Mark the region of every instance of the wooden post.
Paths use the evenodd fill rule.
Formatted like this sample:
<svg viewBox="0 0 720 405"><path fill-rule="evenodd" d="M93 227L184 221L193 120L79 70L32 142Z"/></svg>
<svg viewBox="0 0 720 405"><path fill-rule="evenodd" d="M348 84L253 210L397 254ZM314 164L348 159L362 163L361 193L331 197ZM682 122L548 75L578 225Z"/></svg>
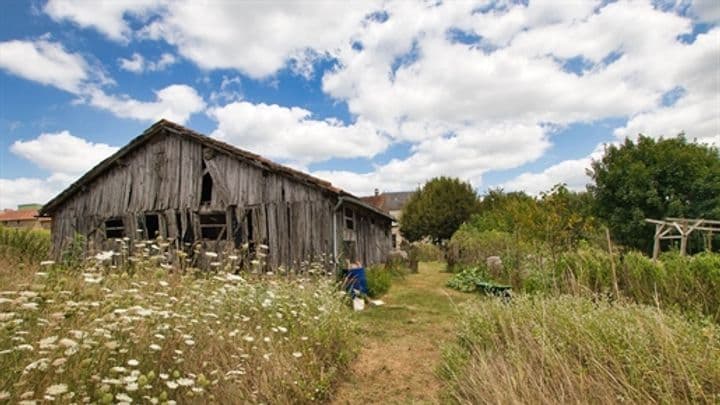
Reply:
<svg viewBox="0 0 720 405"><path fill-rule="evenodd" d="M680 223L681 233L681 243L680 250L681 256L686 256L687 252L687 242L688 236L687 227L687 223L688 222L684 221Z"/></svg>
<svg viewBox="0 0 720 405"><path fill-rule="evenodd" d="M616 299L619 299L619 289L617 279L616 268L614 259L613 255L613 251L612 244L610 236L609 228L605 228L608 245L608 248L610 257L612 274L613 278L613 284L615 296Z"/></svg>
<svg viewBox="0 0 720 405"><path fill-rule="evenodd" d="M660 236L664 227L664 225L660 224L656 224L656 229L654 239L653 254L652 258L654 263L655 262L656 262L659 256L660 248Z"/></svg>

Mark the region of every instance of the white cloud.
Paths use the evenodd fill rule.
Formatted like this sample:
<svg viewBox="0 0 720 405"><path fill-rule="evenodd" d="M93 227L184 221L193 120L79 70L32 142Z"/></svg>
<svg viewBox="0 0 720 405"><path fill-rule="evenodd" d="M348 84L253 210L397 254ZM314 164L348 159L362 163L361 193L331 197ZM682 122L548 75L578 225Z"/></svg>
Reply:
<svg viewBox="0 0 720 405"><path fill-rule="evenodd" d="M79 54L66 51L61 44L52 42L45 39L40 39L35 41L15 40L0 42L0 68L25 79L56 87L63 90L73 93L79 92L85 83L91 79L91 69L83 57Z"/></svg>
<svg viewBox="0 0 720 405"><path fill-rule="evenodd" d="M44 8L44 12L57 21L69 20L83 27L92 27L111 39L119 41L128 41L133 31L125 18L129 16L141 17L148 12L161 6L162 1L154 0L97 1L93 0L49 0Z"/></svg>
<svg viewBox="0 0 720 405"><path fill-rule="evenodd" d="M61 44L42 39L33 41L24 41L14 40L0 43L0 68L25 79L52 86L79 96L78 103L86 102L95 107L110 111L118 117L149 121L164 118L182 123L186 122L192 114L202 111L205 107L205 102L195 89L187 85L175 84L156 91L156 101L140 101L124 95L119 96L106 93L101 86L111 82L101 71L90 66L80 54L67 52ZM121 62L128 69L142 68L148 70L162 70L176 60L171 54L163 54L157 62L147 62L137 53L137 58Z"/></svg>
<svg viewBox="0 0 720 405"><path fill-rule="evenodd" d="M118 150L119 148L100 143L94 143L82 138L73 135L66 130L55 133L44 133L33 139L27 141L19 140L15 141L10 148L11 152L30 161L39 167L50 172L48 178L33 178L23 177L14 179L0 178L0 208L13 208L19 204L28 203L44 203L56 195L89 169Z"/></svg>
<svg viewBox="0 0 720 405"><path fill-rule="evenodd" d="M121 58L118 60L120 64L121 69L135 73L141 73L144 69L145 61L143 56L138 53L134 53L130 58Z"/></svg>
<svg viewBox="0 0 720 405"><path fill-rule="evenodd" d="M183 124L187 121L192 114L203 111L205 107L205 103L202 97L192 87L185 85L173 84L155 92L156 99L152 101L141 101L125 96L109 95L98 89L92 90L89 95L88 103L95 107L107 110L119 117L145 121L153 121L163 118Z"/></svg>
<svg viewBox="0 0 720 405"><path fill-rule="evenodd" d="M377 166L372 173L357 173L346 171L318 171L312 174L327 179L355 194L370 194L376 187L388 191L413 189L422 184L429 178L440 176L460 177L476 185L482 183L482 175L490 170L511 168L540 157L550 145L546 136L547 129L535 125L508 123L486 128L467 128L450 137L443 137L426 140L414 147L411 156L405 159L394 159L383 165Z"/></svg>
<svg viewBox="0 0 720 405"><path fill-rule="evenodd" d="M718 139L720 33L716 27L690 44L678 39L691 33L694 22L718 22L718 2L700 0L656 1L531 1L527 6L518 2L412 2L406 1L366 2L254 3L175 1L106 2L92 9L85 0L50 0L45 11L54 18L70 20L83 27L91 27L120 42L136 38L161 40L177 47L176 53L205 69L234 69L254 78L267 78L286 67L306 77L312 74L313 62L321 58L336 58L337 66L323 75L323 91L337 101L347 103L355 125L313 118L310 112L300 108L242 102L240 91L223 88L210 94L211 103L232 102L208 111L218 124L215 136L301 166L331 157L374 156L391 142L411 142L411 156L377 166L373 172L361 174L340 171L319 173L354 191L413 187L432 175L447 174L468 178L478 187L486 171L515 167L536 159L549 147L548 129L578 122L593 122L610 117L628 117L627 125L614 131L619 138L641 131L655 136L685 130L690 138L713 141ZM146 103L95 91L89 103L125 116L144 120L172 102L168 98ZM528 173L523 183L541 183L570 175L574 166L568 161L540 176ZM671 106L662 105L663 94L678 87L684 89L684 95ZM137 71L149 70L147 60L133 54L125 67ZM182 101L186 117L200 108L201 100L190 107ZM367 18L370 12L383 10L383 18ZM572 63L583 67L579 72L567 69ZM578 184L580 177L569 178L571 184ZM130 26L138 28L138 35L131 34Z"/></svg>
<svg viewBox="0 0 720 405"><path fill-rule="evenodd" d="M17 205L29 203L37 203L44 204L66 187L70 183L63 181L58 181L53 178L44 179L36 178L22 178L10 179L0 178L0 209L9 208L14 209Z"/></svg>
<svg viewBox="0 0 720 405"><path fill-rule="evenodd" d="M156 62L146 60L140 53L133 53L130 58L122 58L118 59L121 69L135 73L141 73L145 71L153 72L165 70L168 67L177 62L176 58L170 53L163 53Z"/></svg>
<svg viewBox="0 0 720 405"><path fill-rule="evenodd" d="M56 133L43 133L36 138L28 141L18 140L13 143L10 149L13 153L32 162L41 168L48 170L53 173L72 176L82 174L113 153L119 148L101 143L94 143L75 136L66 130Z"/></svg>
<svg viewBox="0 0 720 405"><path fill-rule="evenodd" d="M208 115L218 122L218 127L211 135L225 141L270 157L293 161L302 164L326 160L332 157L348 158L353 157L371 157L385 149L388 144L388 139L362 120L348 126L334 119L317 120L312 118L310 111L297 107L288 108L273 104L254 104L244 101L238 101L219 107L208 109Z"/></svg>

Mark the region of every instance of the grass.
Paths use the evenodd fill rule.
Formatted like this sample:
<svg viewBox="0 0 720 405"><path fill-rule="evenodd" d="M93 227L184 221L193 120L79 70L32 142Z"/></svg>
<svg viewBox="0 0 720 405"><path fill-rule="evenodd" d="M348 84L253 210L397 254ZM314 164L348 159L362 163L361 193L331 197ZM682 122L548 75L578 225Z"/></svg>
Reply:
<svg viewBox="0 0 720 405"><path fill-rule="evenodd" d="M0 225L0 255L7 260L12 259L13 261L26 262L37 262L48 257L51 248L50 231L42 229L12 228Z"/></svg>
<svg viewBox="0 0 720 405"><path fill-rule="evenodd" d="M679 315L664 313L656 308L632 304L612 303L571 296L551 297L537 297L521 296L508 305L496 300L477 301L466 307L456 342L447 348L441 372L449 386L447 393L449 401L468 404L483 403L714 403L720 400L720 329L715 323L690 321Z"/></svg>
<svg viewBox="0 0 720 405"><path fill-rule="evenodd" d="M458 304L474 297L470 295L463 294L444 287L450 274L443 272L444 263L420 263L419 272L394 281L392 287L383 298L386 304L380 307L371 307L353 317L360 326L360 338L362 349L353 364L350 379L339 387L334 403L345 404L362 402L369 403L438 403L443 383L435 371L441 360L441 345L450 342L454 337L455 323L459 316Z"/></svg>
<svg viewBox="0 0 720 405"><path fill-rule="evenodd" d="M347 305L334 282L325 278L239 276L221 271L208 273L179 274L166 269L151 256L137 258L131 272L109 267L98 260L87 260L82 267L71 268L55 265L23 264L21 269L11 260L0 260L0 401L45 401L111 403L144 402L157 403L169 402L266 403L311 402L328 398L353 357L354 328Z"/></svg>

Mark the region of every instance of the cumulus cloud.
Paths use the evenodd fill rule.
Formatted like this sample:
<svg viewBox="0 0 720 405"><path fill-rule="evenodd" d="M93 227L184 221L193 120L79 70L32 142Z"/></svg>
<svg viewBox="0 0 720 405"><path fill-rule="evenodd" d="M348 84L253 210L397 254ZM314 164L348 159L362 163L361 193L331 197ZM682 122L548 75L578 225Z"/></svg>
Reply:
<svg viewBox="0 0 720 405"><path fill-rule="evenodd" d="M22 178L10 179L0 178L0 209L8 208L13 209L20 204L31 203L38 203L43 204L48 201L68 185L68 183L63 181L58 181L54 178L41 179L39 178Z"/></svg>
<svg viewBox="0 0 720 405"><path fill-rule="evenodd" d="M83 173L105 158L116 152L118 148L102 143L94 143L73 135L66 130L55 133L43 133L36 138L28 141L18 140L14 142L10 148L11 152L28 160L40 167L56 174L73 175L78 175Z"/></svg>
<svg viewBox="0 0 720 405"><path fill-rule="evenodd" d="M204 99L190 86L178 84L168 86L155 92L156 101L140 101L124 95L119 96L106 93L102 86L110 82L101 71L90 66L80 54L68 52L61 44L42 38L37 40L16 40L0 42L0 68L25 79L52 86L78 96L78 103L86 102L95 107L109 111L119 117L148 121L165 118L182 123L186 122L192 114L202 111L205 107ZM166 68L169 64L174 63L174 56L165 53L157 62L150 62L138 59L141 68L149 70L158 70ZM128 68L133 69L138 66L130 59Z"/></svg>
<svg viewBox="0 0 720 405"><path fill-rule="evenodd" d="M205 107L205 102L195 89L189 86L174 84L166 87L155 92L155 101L141 101L125 96L108 95L98 88L90 92L88 103L93 106L107 110L120 117L146 121L152 121L163 118L183 124L187 121L192 114L202 111Z"/></svg>
<svg viewBox="0 0 720 405"><path fill-rule="evenodd" d="M93 0L49 0L44 7L44 12L56 21L71 21L82 27L93 28L114 40L126 42L130 39L132 30L126 18L134 16L140 18L148 12L161 6L163 2L156 0L97 1Z"/></svg>
<svg viewBox="0 0 720 405"><path fill-rule="evenodd" d="M214 135L238 145L301 165L336 157L372 157L392 142L410 142L410 156L379 165L369 174L335 171L318 173L355 192L413 187L429 176L447 174L468 178L478 187L485 172L520 166L537 158L549 147L548 132L553 127L627 116L627 124L613 132L620 138L641 132L651 135L673 135L681 130L702 141L718 141L718 27L691 41L694 23L718 21L718 2L701 0L655 1L491 2L364 2L258 3L208 2L149 0L104 3L97 7L87 7L87 0L51 0L44 9L51 17L98 30L111 39L122 42L137 39L161 40L176 47L176 53L204 69L235 69L254 79L265 79L288 67L307 78L318 59L333 58L335 67L324 72L321 87L328 96L347 105L355 124L318 119L305 109L240 101L241 93L223 88L211 95L211 102L230 102L210 109L208 114L219 123ZM200 102L179 103L184 109L159 96L155 102L141 102L95 92L88 102L122 115L143 120L166 108L183 117L201 109ZM514 185L549 182L556 178L567 178L569 184L580 185L582 176L568 177L583 159L559 163L540 174L528 173ZM138 54L119 62L132 71L148 71L148 61ZM684 95L673 103L664 102L664 94L682 87Z"/></svg>
<svg viewBox="0 0 720 405"><path fill-rule="evenodd" d="M169 53L163 53L158 60L154 62L146 59L139 53L133 53L130 58L121 58L118 60L121 69L135 73L162 71L177 62L176 57Z"/></svg>
<svg viewBox="0 0 720 405"><path fill-rule="evenodd" d="M273 104L255 104L245 101L237 101L221 107L215 107L208 110L208 115L218 122L218 127L211 135L225 141L270 157L293 161L302 164L326 160L332 157L348 158L353 157L371 157L385 149L388 144L388 139L362 120L348 126L335 119L315 120L310 111L297 107L288 108Z"/></svg>
<svg viewBox="0 0 720 405"><path fill-rule="evenodd" d="M0 43L0 68L25 79L48 85L73 93L79 92L85 83L91 79L91 68L81 55L69 52L60 44L44 39L34 41L26 40L13 40Z"/></svg>
<svg viewBox="0 0 720 405"><path fill-rule="evenodd" d="M72 135L68 130L55 133L44 133L33 139L25 141L21 140L15 141L10 148L11 152L30 161L39 167L51 173L45 178L35 178L23 177L14 179L0 178L0 208L13 208L19 204L32 202L39 203L44 203L57 194L85 172L118 150L116 147L101 143L94 143L82 138Z"/></svg>

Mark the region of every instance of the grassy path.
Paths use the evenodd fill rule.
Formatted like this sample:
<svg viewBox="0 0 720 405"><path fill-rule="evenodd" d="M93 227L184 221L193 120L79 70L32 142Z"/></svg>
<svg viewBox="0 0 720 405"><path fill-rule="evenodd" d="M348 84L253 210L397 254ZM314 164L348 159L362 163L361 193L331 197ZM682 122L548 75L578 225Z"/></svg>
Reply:
<svg viewBox="0 0 720 405"><path fill-rule="evenodd" d="M372 307L356 315L361 325L363 346L353 366L351 378L339 387L334 404L363 403L438 403L442 383L434 373L441 359L441 347L444 342L454 338L453 334L456 315L456 305L472 297L444 287L450 274L441 272L443 265L439 263L420 263L419 273L410 275L394 283L388 294L382 297L387 305L380 307Z"/></svg>

